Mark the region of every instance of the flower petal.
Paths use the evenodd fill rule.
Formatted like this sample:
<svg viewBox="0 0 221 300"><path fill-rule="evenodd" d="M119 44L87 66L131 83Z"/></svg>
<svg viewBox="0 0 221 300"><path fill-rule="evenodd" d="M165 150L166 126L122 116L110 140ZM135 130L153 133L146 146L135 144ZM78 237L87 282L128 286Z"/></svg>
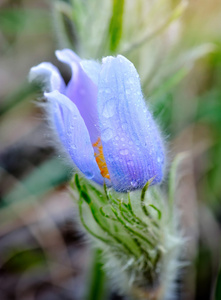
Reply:
<svg viewBox="0 0 221 300"><path fill-rule="evenodd" d="M80 63L81 59L79 56L70 49L62 49L64 50L59 50L55 51L56 57L61 61L65 63L70 65L74 62L76 63Z"/></svg>
<svg viewBox="0 0 221 300"><path fill-rule="evenodd" d="M84 71L93 82L97 87L98 85L99 76L101 69L101 64L95 61L91 60L82 60L80 63L81 66Z"/></svg>
<svg viewBox="0 0 221 300"><path fill-rule="evenodd" d="M82 118L75 104L71 102L68 98L57 91L54 91L50 93L44 93L49 102L49 106L48 110L52 124L60 139L65 149L69 154L71 158L74 163L79 169L88 179L92 179L99 184L103 184L104 180L100 173L99 169L94 156L94 151L90 139L88 131Z"/></svg>
<svg viewBox="0 0 221 300"><path fill-rule="evenodd" d="M122 192L143 187L147 181L154 177L153 184L162 181L164 160L164 147L157 127L153 120L151 115L146 106L142 95L139 78L136 70L132 63L122 56L116 58L110 57L103 59L103 62L98 89L98 108L99 122L104 155L112 184L115 189Z"/></svg>
<svg viewBox="0 0 221 300"><path fill-rule="evenodd" d="M48 62L44 62L40 64L31 68L29 75L29 81L31 82L35 82L42 83L44 88L47 92L50 92L54 90L57 90L63 93L65 89L65 84L63 79L59 71L55 66Z"/></svg>
<svg viewBox="0 0 221 300"><path fill-rule="evenodd" d="M97 87L84 71L80 64L80 58L72 51L68 49L65 49L60 51L56 51L56 55L59 60L67 64L71 67L72 73L72 78L68 84L66 92L66 96L74 102L78 109L81 115L84 120L91 138L91 142L94 143L96 142L99 136L98 119L96 104L97 98Z"/></svg>

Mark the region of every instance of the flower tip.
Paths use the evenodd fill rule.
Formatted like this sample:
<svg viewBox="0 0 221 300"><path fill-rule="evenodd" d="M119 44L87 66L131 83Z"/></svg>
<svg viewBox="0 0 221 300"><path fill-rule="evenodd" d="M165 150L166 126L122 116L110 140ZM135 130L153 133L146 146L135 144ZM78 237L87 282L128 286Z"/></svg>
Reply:
<svg viewBox="0 0 221 300"><path fill-rule="evenodd" d="M29 82L31 82L40 81L46 77L48 72L47 63L41 63L41 64L34 66L30 69L28 77Z"/></svg>
<svg viewBox="0 0 221 300"><path fill-rule="evenodd" d="M66 48L61 50L56 50L55 53L56 56L59 61L69 64L72 64L74 62L79 62L81 61L80 57L71 50Z"/></svg>
<svg viewBox="0 0 221 300"><path fill-rule="evenodd" d="M50 92L44 92L44 96L48 101L59 98L59 96L60 94L58 90L54 90Z"/></svg>
<svg viewBox="0 0 221 300"><path fill-rule="evenodd" d="M118 56L117 54L117 59L121 62L126 62L131 65L133 65L133 63L124 56L120 54Z"/></svg>
<svg viewBox="0 0 221 300"><path fill-rule="evenodd" d="M104 64L112 61L113 59L114 61L114 57L112 56L106 56L108 57L103 57L102 60L103 65Z"/></svg>
<svg viewBox="0 0 221 300"><path fill-rule="evenodd" d="M33 82L35 79L36 75L35 74L35 70L36 66L35 66L31 68L28 75L28 79L29 83Z"/></svg>

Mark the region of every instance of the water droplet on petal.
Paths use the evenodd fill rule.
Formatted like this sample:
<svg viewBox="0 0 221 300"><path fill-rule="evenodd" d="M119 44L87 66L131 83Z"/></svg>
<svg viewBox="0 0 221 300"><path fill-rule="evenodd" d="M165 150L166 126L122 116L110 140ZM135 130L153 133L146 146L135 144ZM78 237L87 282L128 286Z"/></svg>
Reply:
<svg viewBox="0 0 221 300"><path fill-rule="evenodd" d="M131 182L131 186L135 188L136 186L137 188L138 182L136 180L132 180Z"/></svg>
<svg viewBox="0 0 221 300"><path fill-rule="evenodd" d="M108 128L103 131L102 132L101 136L102 140L106 142L106 141L110 140L113 136L113 132L111 128Z"/></svg>
<svg viewBox="0 0 221 300"><path fill-rule="evenodd" d="M160 156L159 155L157 159L157 160L159 164L162 160Z"/></svg>
<svg viewBox="0 0 221 300"><path fill-rule="evenodd" d="M128 161L127 164L129 166L134 166L134 162L132 161Z"/></svg>
<svg viewBox="0 0 221 300"><path fill-rule="evenodd" d="M128 129L128 124L127 123L123 123L122 126L123 129L126 130Z"/></svg>
<svg viewBox="0 0 221 300"><path fill-rule="evenodd" d="M113 99L109 99L111 100L106 101L103 108L102 114L105 118L109 118L113 116L115 112L115 103Z"/></svg>
<svg viewBox="0 0 221 300"><path fill-rule="evenodd" d="M130 152L126 149L122 149L121 151L120 149L120 154L122 155L126 155Z"/></svg>
<svg viewBox="0 0 221 300"><path fill-rule="evenodd" d="M94 176L94 174L90 172L86 172L83 174L87 177L85 178L92 179Z"/></svg>
<svg viewBox="0 0 221 300"><path fill-rule="evenodd" d="M115 160L111 157L109 157L105 160L111 163Z"/></svg>
<svg viewBox="0 0 221 300"><path fill-rule="evenodd" d="M107 93L111 93L111 91L108 87L107 89L105 89L106 94Z"/></svg>

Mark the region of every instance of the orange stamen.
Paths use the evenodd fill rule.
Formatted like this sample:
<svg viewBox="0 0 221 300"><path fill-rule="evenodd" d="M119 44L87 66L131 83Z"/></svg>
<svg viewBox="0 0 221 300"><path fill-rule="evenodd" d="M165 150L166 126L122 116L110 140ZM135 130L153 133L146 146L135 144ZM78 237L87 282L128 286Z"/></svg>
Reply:
<svg viewBox="0 0 221 300"><path fill-rule="evenodd" d="M93 145L94 149L95 147L95 151L94 155L99 168L102 176L106 178L110 179L109 173L104 156L103 151L103 147L101 142L101 138L99 136L97 140Z"/></svg>

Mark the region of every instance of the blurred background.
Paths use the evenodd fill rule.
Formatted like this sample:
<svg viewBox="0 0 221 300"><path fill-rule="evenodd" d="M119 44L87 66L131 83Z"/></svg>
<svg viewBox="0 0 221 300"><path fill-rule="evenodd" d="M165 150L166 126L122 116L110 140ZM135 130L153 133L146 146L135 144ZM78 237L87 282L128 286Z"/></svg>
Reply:
<svg viewBox="0 0 221 300"><path fill-rule="evenodd" d="M71 169L66 166L59 154L55 150L51 141L51 136L41 110L36 104L41 95L39 87L28 83L28 74L31 67L43 61L49 61L58 66L67 82L71 73L55 59L54 50L70 47L83 58L92 59L99 59L107 55L123 54L134 63L140 75L144 95L164 134L168 151L167 155L168 165L178 153L185 152L186 157L179 167L178 174L179 183L176 193L176 202L180 210L180 222L186 242L182 255L188 263L181 271L177 279L175 300L221 300L220 241L221 215L221 2L217 0L117 0L69 0L63 1L35 0L0 0L0 198L0 300L29 300L86 299L91 262L90 245L79 227L77 208L67 192L66 184L72 175ZM112 286L107 286L108 293L103 299L123 299ZM167 176L162 187L167 190Z"/></svg>

